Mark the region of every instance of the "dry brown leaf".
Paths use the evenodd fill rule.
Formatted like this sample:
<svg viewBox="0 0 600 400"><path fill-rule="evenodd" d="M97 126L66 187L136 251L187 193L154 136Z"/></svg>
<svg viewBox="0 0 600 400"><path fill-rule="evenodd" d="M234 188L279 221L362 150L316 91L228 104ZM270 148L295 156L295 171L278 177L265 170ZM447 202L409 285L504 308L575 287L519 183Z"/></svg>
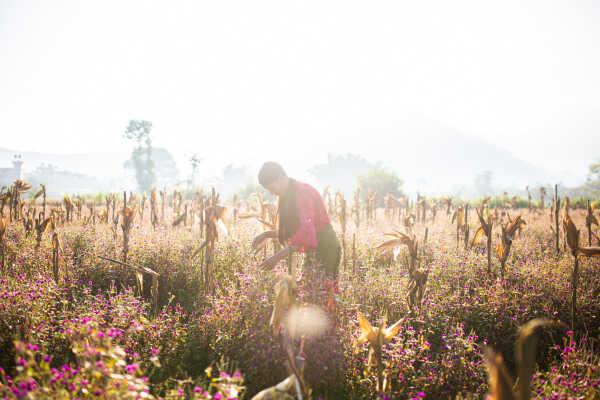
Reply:
<svg viewBox="0 0 600 400"><path fill-rule="evenodd" d="M489 393L489 400L517 400L512 389L514 384L513 380L508 373L504 365L503 359L501 355L487 349L485 356L486 366L488 371Z"/></svg>
<svg viewBox="0 0 600 400"><path fill-rule="evenodd" d="M581 257L583 256L590 257L600 257L600 247L579 247L577 250L577 254Z"/></svg>
<svg viewBox="0 0 600 400"><path fill-rule="evenodd" d="M563 226L567 234L567 242L572 252L576 252L578 248L579 244L579 232L568 214L565 214L563 221Z"/></svg>
<svg viewBox="0 0 600 400"><path fill-rule="evenodd" d="M485 233L483 228L481 227L479 227L475 234L471 243L471 249L475 244L479 243L479 241L484 234Z"/></svg>
<svg viewBox="0 0 600 400"><path fill-rule="evenodd" d="M498 244L497 247L497 255L500 260L503 260L503 250L504 250L502 245L500 244Z"/></svg>
<svg viewBox="0 0 600 400"><path fill-rule="evenodd" d="M297 287L295 279L289 275L284 275L276 285L276 297L274 306L269 325L272 327L273 335L278 336L280 328L281 328L285 312L291 308L295 303Z"/></svg>

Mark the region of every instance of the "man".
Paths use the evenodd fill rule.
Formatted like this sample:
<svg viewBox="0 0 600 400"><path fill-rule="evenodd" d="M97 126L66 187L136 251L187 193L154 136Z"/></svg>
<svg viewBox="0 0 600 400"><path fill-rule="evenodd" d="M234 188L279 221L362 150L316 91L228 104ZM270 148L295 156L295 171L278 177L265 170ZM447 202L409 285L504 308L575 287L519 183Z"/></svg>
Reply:
<svg viewBox="0 0 600 400"><path fill-rule="evenodd" d="M279 219L278 230L265 232L254 239L253 246L268 237L277 238L285 248L262 262L261 267L271 269L280 261L286 257L290 251L299 251L307 254L307 264L312 264L313 269L325 274L331 279L337 279L338 271L341 255L341 247L332 226L323 201L320 194L315 188L308 184L300 182L288 177L281 165L274 162L265 162L259 173L259 183L271 193L279 197Z"/></svg>

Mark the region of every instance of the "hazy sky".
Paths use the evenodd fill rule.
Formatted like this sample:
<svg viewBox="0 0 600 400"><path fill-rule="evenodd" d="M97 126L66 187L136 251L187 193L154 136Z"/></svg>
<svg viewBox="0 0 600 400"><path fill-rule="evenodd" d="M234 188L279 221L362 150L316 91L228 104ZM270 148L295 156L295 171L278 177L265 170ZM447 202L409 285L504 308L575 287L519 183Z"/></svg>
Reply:
<svg viewBox="0 0 600 400"><path fill-rule="evenodd" d="M365 139L378 130L397 133L397 139L380 144L388 148L398 146L400 155L409 135L399 122L407 115L419 115L511 150L516 156L554 171L569 170L584 174L587 165L600 154L600 1L493 1L248 1L120 1L0 0L0 147L47 152L130 151L121 135L129 119L146 119L154 122L153 141L181 158L196 152L217 164L280 159L298 165L331 152L355 152L377 155L376 143Z"/></svg>

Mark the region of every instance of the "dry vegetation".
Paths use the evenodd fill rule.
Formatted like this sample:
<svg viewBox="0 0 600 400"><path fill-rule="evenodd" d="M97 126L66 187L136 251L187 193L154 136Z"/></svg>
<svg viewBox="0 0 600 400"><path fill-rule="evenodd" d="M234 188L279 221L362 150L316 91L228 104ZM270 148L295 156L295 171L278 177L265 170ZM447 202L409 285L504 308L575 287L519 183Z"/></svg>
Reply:
<svg viewBox="0 0 600 400"><path fill-rule="evenodd" d="M547 398L600 399L600 370L598 348L600 329L600 244L594 202L577 209L555 192L549 208L545 208L545 191L540 191L540 205L533 204L529 190L526 205L519 209L516 197L487 198L473 203L451 198L431 199L419 196L414 202L387 195L380 209L376 193L355 193L348 203L341 192L326 188L322 195L344 249L334 307L323 308L311 301L313 289L307 281L299 257L291 255L271 272L258 269L261 260L281 248L277 242L277 206L256 193L246 201L224 202L215 191L190 193L153 191L148 195L108 194L101 201L78 196L47 200L45 186L33 190L26 182L18 181L0 193L0 266L2 270L0 300L0 398L121 398L270 399L471 398L514 399Z"/></svg>

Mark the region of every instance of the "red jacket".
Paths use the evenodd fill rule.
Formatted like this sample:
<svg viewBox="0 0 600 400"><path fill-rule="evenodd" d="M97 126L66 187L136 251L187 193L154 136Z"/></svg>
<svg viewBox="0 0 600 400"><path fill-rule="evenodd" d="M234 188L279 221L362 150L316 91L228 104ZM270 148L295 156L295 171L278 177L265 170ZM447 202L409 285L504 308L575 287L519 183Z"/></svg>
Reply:
<svg viewBox="0 0 600 400"><path fill-rule="evenodd" d="M295 182L296 204L299 221L299 226L294 235L289 241L290 244L300 247L300 251L311 251L317 248L317 242L316 233L318 232L330 223L324 202L320 194L312 185L296 181Z"/></svg>

